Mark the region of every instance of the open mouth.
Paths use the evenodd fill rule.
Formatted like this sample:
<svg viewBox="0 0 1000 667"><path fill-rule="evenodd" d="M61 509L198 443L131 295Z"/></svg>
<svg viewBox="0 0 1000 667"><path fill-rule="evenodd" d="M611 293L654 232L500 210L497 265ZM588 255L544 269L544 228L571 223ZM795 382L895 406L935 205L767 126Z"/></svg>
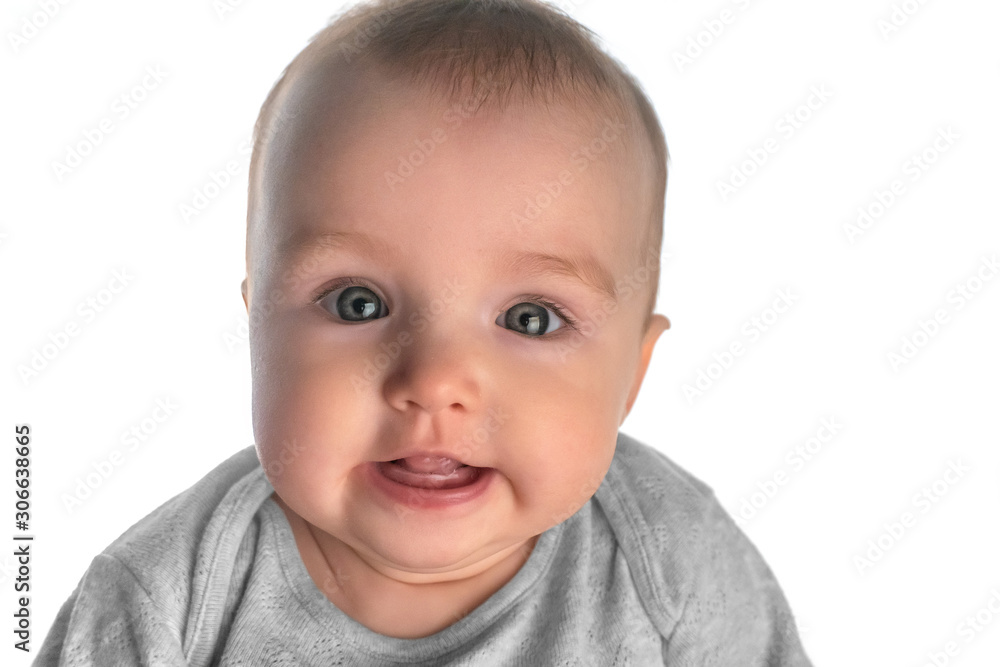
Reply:
<svg viewBox="0 0 1000 667"><path fill-rule="evenodd" d="M474 484L487 469L468 465L447 457L410 457L377 463L381 475L397 483L420 489L453 489Z"/></svg>

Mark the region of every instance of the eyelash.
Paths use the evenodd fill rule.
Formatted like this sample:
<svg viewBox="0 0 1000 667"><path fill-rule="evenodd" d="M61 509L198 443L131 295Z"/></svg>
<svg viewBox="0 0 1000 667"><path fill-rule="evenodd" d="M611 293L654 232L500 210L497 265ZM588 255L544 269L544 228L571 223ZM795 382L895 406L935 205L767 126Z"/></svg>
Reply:
<svg viewBox="0 0 1000 667"><path fill-rule="evenodd" d="M527 295L526 300L548 308L557 314L566 324L570 329L577 330L577 321L567 313L565 307L557 303L551 301L539 295Z"/></svg>
<svg viewBox="0 0 1000 667"><path fill-rule="evenodd" d="M375 292L376 291L372 285L363 279L352 277L348 277L337 280L333 285L327 287L321 288L314 293L312 299L314 303L318 302L333 292L348 286L362 286Z"/></svg>
<svg viewBox="0 0 1000 667"><path fill-rule="evenodd" d="M352 277L348 277L336 281L333 285L318 289L312 296L313 303L317 303L333 292L348 286L362 286L374 292L377 292L372 285L364 279ZM570 329L577 330L577 321L567 313L567 309L559 303L554 302L539 295L532 294L525 297L526 301L534 303L550 309L562 319ZM545 336L535 336L539 338L544 338L553 335L549 334Z"/></svg>

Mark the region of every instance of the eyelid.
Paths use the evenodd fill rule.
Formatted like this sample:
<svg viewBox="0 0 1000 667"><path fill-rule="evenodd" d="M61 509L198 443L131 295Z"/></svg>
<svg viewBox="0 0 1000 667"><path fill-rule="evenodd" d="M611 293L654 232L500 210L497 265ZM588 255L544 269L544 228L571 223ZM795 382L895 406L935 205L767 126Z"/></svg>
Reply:
<svg viewBox="0 0 1000 667"><path fill-rule="evenodd" d="M317 303L330 294L342 288L355 285L364 287L378 294L378 290L369 282L361 278L355 277L345 277L336 280L333 284L327 286L321 287L314 292L311 298L313 303ZM379 297L385 304L385 300L380 296Z"/></svg>

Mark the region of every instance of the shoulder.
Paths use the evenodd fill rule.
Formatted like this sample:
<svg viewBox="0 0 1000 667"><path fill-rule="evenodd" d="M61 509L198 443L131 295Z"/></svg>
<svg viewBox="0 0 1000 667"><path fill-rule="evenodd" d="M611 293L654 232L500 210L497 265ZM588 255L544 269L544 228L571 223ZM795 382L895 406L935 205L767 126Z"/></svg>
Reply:
<svg viewBox="0 0 1000 667"><path fill-rule="evenodd" d="M658 450L619 431L614 458L609 470L595 496L632 568L641 588L648 588L657 599L657 612L663 625L669 625L679 617L686 588L691 583L694 570L703 562L702 553L732 536L725 515L711 488Z"/></svg>
<svg viewBox="0 0 1000 667"><path fill-rule="evenodd" d="M689 656L702 649L716 651L723 642L734 652L730 657L744 664L760 664L747 658L751 655L800 655L800 648L788 605L773 575L761 555L720 504L711 488L654 448L620 432L612 465L595 497L608 520L629 565L646 612L673 650ZM808 664L808 662L775 660L772 664Z"/></svg>
<svg viewBox="0 0 1000 667"><path fill-rule="evenodd" d="M141 556L141 546L152 538L174 536L174 540L202 531L233 489L248 481L248 476L261 469L254 448L250 446L239 451L218 465L192 486L165 502L128 529L105 550L104 554L128 558L129 554Z"/></svg>
<svg viewBox="0 0 1000 667"><path fill-rule="evenodd" d="M705 543L705 532L725 514L710 487L677 464L660 451L619 431L615 454L608 472L596 496L624 548L675 557L674 568L685 568L685 556Z"/></svg>
<svg viewBox="0 0 1000 667"><path fill-rule="evenodd" d="M249 445L219 464L191 487L168 500L128 529L102 552L101 556L116 560L133 575L150 596L169 606L185 607L190 603L189 584L199 572L204 573L204 562L217 560L228 547L235 550L261 502L270 494L271 488L263 474L253 447Z"/></svg>
<svg viewBox="0 0 1000 667"><path fill-rule="evenodd" d="M681 467L659 450L619 431L616 448L609 475L613 477L617 472L618 482L622 482L621 475L640 483L636 499L654 507L660 508L660 500L667 495L674 496L686 506L691 505L699 507L714 499L714 493L711 487Z"/></svg>
<svg viewBox="0 0 1000 667"><path fill-rule="evenodd" d="M232 575L247 556L247 539L253 541L256 511L273 490L261 471L253 446L233 454L190 488L172 498L135 524L95 557L75 590L61 607L38 655L37 664L207 664L202 658L211 652L213 633L218 630Z"/></svg>

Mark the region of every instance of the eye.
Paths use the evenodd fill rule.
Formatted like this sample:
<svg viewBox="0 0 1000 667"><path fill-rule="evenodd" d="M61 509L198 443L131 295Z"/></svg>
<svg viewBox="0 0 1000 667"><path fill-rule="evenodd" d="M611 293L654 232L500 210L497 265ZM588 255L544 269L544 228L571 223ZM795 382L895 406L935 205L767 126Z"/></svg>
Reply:
<svg viewBox="0 0 1000 667"><path fill-rule="evenodd" d="M352 284L345 287L339 285L328 289L316 299L317 303L327 311L337 315L346 322L360 323L386 316L386 309L381 299L376 295L374 291L363 285Z"/></svg>
<svg viewBox="0 0 1000 667"><path fill-rule="evenodd" d="M558 305L550 303L523 302L515 305L500 315L496 323L523 334L533 337L540 337L562 328L560 318L567 320L572 326L572 321Z"/></svg>

